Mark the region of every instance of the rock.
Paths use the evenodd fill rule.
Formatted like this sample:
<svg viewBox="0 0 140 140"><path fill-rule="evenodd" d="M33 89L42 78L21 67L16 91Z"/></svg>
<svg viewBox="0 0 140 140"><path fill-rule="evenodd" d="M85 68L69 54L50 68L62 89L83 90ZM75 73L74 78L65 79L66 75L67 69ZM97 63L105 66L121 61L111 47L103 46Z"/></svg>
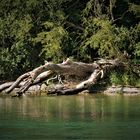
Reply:
<svg viewBox="0 0 140 140"><path fill-rule="evenodd" d="M131 87L125 86L126 87L122 86L114 86L107 88L107 90L103 92L106 93L123 93L134 94L138 93L136 94L140 94L140 88Z"/></svg>

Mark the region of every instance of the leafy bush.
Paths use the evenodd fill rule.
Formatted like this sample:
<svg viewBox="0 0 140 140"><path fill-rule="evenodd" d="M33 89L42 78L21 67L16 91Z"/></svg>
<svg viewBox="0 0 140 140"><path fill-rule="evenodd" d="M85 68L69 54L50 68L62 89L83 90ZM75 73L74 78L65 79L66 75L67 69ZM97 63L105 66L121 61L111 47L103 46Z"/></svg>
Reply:
<svg viewBox="0 0 140 140"><path fill-rule="evenodd" d="M41 43L41 44L43 47L41 54L40 54L41 56L44 55L44 58L47 60L51 60L55 62L59 62L59 61L64 58L62 58L63 54L62 49L63 43L62 45L63 40L67 38L67 33L63 27L52 22L50 22L46 21L43 25L45 26L46 31L45 31L38 33L36 38L34 39L35 43Z"/></svg>
<svg viewBox="0 0 140 140"><path fill-rule="evenodd" d="M137 77L135 77L137 76L131 73L123 72L117 72L115 71L111 73L109 79L111 84L114 85L125 85L123 86L129 85L136 86L137 85L138 87L138 82L140 79Z"/></svg>

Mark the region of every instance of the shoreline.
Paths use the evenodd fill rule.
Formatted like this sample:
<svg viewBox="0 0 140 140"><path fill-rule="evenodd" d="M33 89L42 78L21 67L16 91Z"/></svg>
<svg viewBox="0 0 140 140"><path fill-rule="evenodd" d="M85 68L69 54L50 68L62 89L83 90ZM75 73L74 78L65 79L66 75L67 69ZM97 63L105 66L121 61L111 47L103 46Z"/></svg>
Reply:
<svg viewBox="0 0 140 140"><path fill-rule="evenodd" d="M104 94L111 95L117 94L128 95L140 95L140 87L127 86L123 86L119 85L120 86L112 86L107 88L104 92Z"/></svg>
<svg viewBox="0 0 140 140"><path fill-rule="evenodd" d="M99 88L89 92L88 91L84 91L78 94L82 95L80 94L87 94L85 93L92 94L98 94L111 95L109 96L120 94L120 95L131 96L136 95L140 95L140 87L127 86L123 86L119 85L120 86L110 86L105 89ZM39 85L33 85L35 86L31 86L28 90L27 92L26 90L26 95L33 96L43 96L41 95L45 96L43 95L47 96L47 89L48 91L47 87L42 86L41 88ZM2 95L7 96L8 96L12 95L11 96L15 95L17 90L18 90L18 88L16 89L10 94L6 94L4 91L0 93L0 97L1 95L4 96Z"/></svg>

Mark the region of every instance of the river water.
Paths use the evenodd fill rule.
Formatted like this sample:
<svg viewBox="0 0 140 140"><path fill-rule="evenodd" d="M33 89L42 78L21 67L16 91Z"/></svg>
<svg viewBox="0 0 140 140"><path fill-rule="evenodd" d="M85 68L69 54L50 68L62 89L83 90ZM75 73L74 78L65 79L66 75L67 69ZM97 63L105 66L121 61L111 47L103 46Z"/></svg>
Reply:
<svg viewBox="0 0 140 140"><path fill-rule="evenodd" d="M94 140L98 139L103 140L132 140L140 139L140 96L124 96L120 95L110 96L100 95L85 95L63 96L37 97L9 98L11 97L0 97L0 140L62 140L71 140L75 139L84 140Z"/></svg>

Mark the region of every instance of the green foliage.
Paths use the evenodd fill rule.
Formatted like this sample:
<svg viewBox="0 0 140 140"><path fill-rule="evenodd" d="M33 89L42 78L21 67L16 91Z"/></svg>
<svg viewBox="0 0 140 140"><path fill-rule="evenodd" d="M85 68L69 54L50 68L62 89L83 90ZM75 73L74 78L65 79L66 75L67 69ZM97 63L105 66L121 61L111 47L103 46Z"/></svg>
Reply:
<svg viewBox="0 0 140 140"><path fill-rule="evenodd" d="M10 51L7 49L3 49L0 54L0 62L1 60L0 67L1 67L0 74L3 79L6 73L6 77L7 75L10 80L14 74L15 77L23 71L23 69L28 69L29 65L30 67L27 57L29 54L29 53L25 47L23 46L22 42L18 42L17 44L13 45Z"/></svg>
<svg viewBox="0 0 140 140"><path fill-rule="evenodd" d="M111 73L110 78L110 83L114 85L121 85L122 84L122 80L120 74L119 76L116 72L112 72L114 73Z"/></svg>
<svg viewBox="0 0 140 140"><path fill-rule="evenodd" d="M131 58L138 58L139 56L139 33L140 35L139 28L138 16L135 14L139 12L138 8L136 9L133 7L138 7L140 6L126 1L113 0L101 2L101 1L90 0L83 11L82 15L83 15L82 19L83 23L84 31L81 37L80 52L82 60L83 59L87 61L91 61L96 57L106 57L111 58L122 57L123 52L126 51L131 55ZM122 14L117 13L118 9L124 13ZM119 7L119 5L123 5L123 8ZM129 19L129 23L128 24L124 21L128 21ZM134 22L133 23L131 27L130 22ZM116 15L115 14L115 10L117 10ZM132 16L133 14L133 18L129 18ZM120 26L120 23L124 25ZM136 11L133 10L135 9Z"/></svg>
<svg viewBox="0 0 140 140"><path fill-rule="evenodd" d="M135 5L137 4L130 3L129 6L129 10L133 12L136 16L136 17L140 18L140 5Z"/></svg>
<svg viewBox="0 0 140 140"><path fill-rule="evenodd" d="M44 23L44 24L46 31L45 31L38 33L37 37L33 40L37 43L39 43L40 42L43 47L41 54L45 55L45 59L47 60L49 59L50 61L50 59L56 62L58 62L60 58L61 60L62 58L62 53L63 55L62 49L63 43L62 45L63 40L67 38L67 33L62 26L57 25L52 22L48 22L48 21Z"/></svg>
<svg viewBox="0 0 140 140"><path fill-rule="evenodd" d="M136 45L135 43L135 49L134 54L135 56L140 58L140 43L139 41Z"/></svg>
<svg viewBox="0 0 140 140"><path fill-rule="evenodd" d="M87 48L88 47L97 51L98 52L98 56L103 57L107 57L112 58L120 56L120 58L122 54L120 50L126 50L128 46L128 42L129 35L130 33L128 29L124 27L119 28L114 25L111 24L109 20L103 20L95 18L91 20L92 24L92 27L87 27L85 30L85 36L90 36L88 35L91 34L91 36L87 38L87 37L86 38L86 40L84 40L82 45L81 46L81 51L84 55L86 53L85 51ZM89 28L94 28L92 34ZM92 59L92 56L87 56L91 59ZM89 30L89 34L88 32Z"/></svg>
<svg viewBox="0 0 140 140"><path fill-rule="evenodd" d="M133 54L136 59L139 59L140 57L140 22L136 27L132 29L132 34L133 34L131 38L133 39L131 39L133 43L132 46L133 50L134 50Z"/></svg>
<svg viewBox="0 0 140 140"><path fill-rule="evenodd" d="M130 72L128 73L129 72L124 72L120 71L122 72L116 71L115 71L111 73L109 79L111 84L116 85L124 85L124 86L128 85L139 86L138 82L139 83L138 81L140 80L135 74L134 74Z"/></svg>
<svg viewBox="0 0 140 140"><path fill-rule="evenodd" d="M0 3L0 41L0 79L14 79L21 74L34 68L41 64L44 60L51 57L53 59L57 60L62 56L61 49L62 39L65 35L65 31L62 26L58 26L64 19L64 14L61 9L61 4L66 0L58 0L60 1L55 0L51 1L45 0L41 1L35 0L29 0L25 1L19 0L14 1L8 0L4 1L2 0ZM53 25L51 25L51 20L53 21ZM45 57L44 57L40 54L45 54ZM45 27L44 31L41 29Z"/></svg>
<svg viewBox="0 0 140 140"><path fill-rule="evenodd" d="M131 56L130 59L140 59L140 37L139 8L140 4L136 1L124 0L105 0L101 1L97 0L77 1L73 0L29 0L1 0L0 5L0 79L14 79L21 74L26 71L28 71L41 64L43 64L44 60L59 62L66 57L72 57L81 61L92 62L94 58L99 57L105 57L114 58L122 56L123 51L126 51ZM123 79L127 84L127 75L125 75Z"/></svg>
<svg viewBox="0 0 140 140"><path fill-rule="evenodd" d="M134 86L139 87L140 87L140 79L138 79L136 85Z"/></svg>

